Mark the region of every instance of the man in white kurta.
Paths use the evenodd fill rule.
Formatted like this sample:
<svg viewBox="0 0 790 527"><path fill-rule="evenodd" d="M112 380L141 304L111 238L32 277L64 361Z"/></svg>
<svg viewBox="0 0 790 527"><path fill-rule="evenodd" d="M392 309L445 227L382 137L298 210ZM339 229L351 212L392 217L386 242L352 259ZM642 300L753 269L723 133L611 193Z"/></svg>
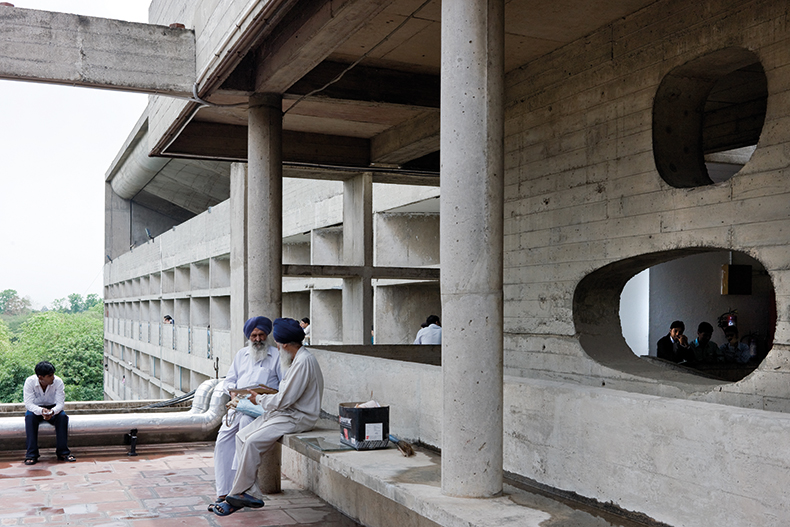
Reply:
<svg viewBox="0 0 790 527"><path fill-rule="evenodd" d="M279 362L279 352L268 337L271 333L272 323L267 317L252 317L244 325L245 336L249 341L249 345L239 351L233 361L224 381L224 391L262 384L274 389L279 389L280 381L283 376ZM234 461L236 449L236 433L255 419L229 408L218 433L214 453L216 498L220 502L230 490L235 476Z"/></svg>
<svg viewBox="0 0 790 527"><path fill-rule="evenodd" d="M295 319L276 319L273 326L273 337L280 351L280 360L286 370L278 394L251 396L250 401L261 406L265 413L236 434L236 447L238 466L233 486L227 498L228 503L236 507L250 506L259 507L263 505L262 501L252 498L248 491L260 494L256 481L257 472L261 454L269 450L279 438L286 434L308 431L314 427L319 417L324 383L320 367L314 356L301 344L305 334Z"/></svg>

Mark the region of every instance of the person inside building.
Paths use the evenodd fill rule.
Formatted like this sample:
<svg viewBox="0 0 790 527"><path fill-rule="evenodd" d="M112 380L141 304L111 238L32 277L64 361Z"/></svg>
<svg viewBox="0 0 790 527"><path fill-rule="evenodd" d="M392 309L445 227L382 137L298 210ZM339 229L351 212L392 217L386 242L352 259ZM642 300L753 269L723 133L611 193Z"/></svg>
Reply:
<svg viewBox="0 0 790 527"><path fill-rule="evenodd" d="M439 317L435 315L432 315L427 318L425 325L418 332L415 339L414 344L438 345L441 344L441 338L442 330Z"/></svg>
<svg viewBox="0 0 790 527"><path fill-rule="evenodd" d="M166 324L174 324L174 322L173 318L169 315L164 315L163 319L163 323Z"/></svg>
<svg viewBox="0 0 790 527"><path fill-rule="evenodd" d="M311 331L310 324L310 319L307 317L303 317L299 323L303 330L305 334L304 345L310 345L311 341L310 336Z"/></svg>
<svg viewBox="0 0 790 527"><path fill-rule="evenodd" d="M707 322L701 322L698 327L697 337L689 346L694 356L694 362L699 363L708 363L723 362L723 356L719 350L719 346L711 340L713 333L713 326Z"/></svg>
<svg viewBox="0 0 790 527"><path fill-rule="evenodd" d="M35 374L28 377L25 381L23 391L23 398L25 406L26 448L25 465L35 465L39 459L38 436L39 425L42 421L46 421L55 427L56 439L56 454L59 461L75 462L76 458L72 455L68 447L68 415L64 412L65 398L65 385L61 378L55 375L55 368L50 362L42 361L37 364L34 369Z"/></svg>
<svg viewBox="0 0 790 527"><path fill-rule="evenodd" d="M689 360L694 356L691 352L687 338L684 334L685 326L682 321L676 320L671 323L669 333L657 341L657 357L666 360L677 363L683 362L685 360Z"/></svg>
<svg viewBox="0 0 790 527"><path fill-rule="evenodd" d="M264 414L236 434L236 449L238 466L232 488L225 501L214 506L214 513L225 517L243 507L259 508L264 505L256 479L262 454L268 451L284 434L304 432L313 428L319 418L324 382L318 360L302 344L305 333L297 320L278 317L273 324L272 335L280 352L279 360L285 375L280 384L279 393L270 395L251 394L249 401L262 407Z"/></svg>
<svg viewBox="0 0 790 527"><path fill-rule="evenodd" d="M750 360L751 356L749 346L739 340L739 332L736 326L726 326L724 331L726 342L721 345L719 349L724 358L725 362L742 364L746 364Z"/></svg>
<svg viewBox="0 0 790 527"><path fill-rule="evenodd" d="M227 393L239 387L239 389L262 384L277 391L283 375L279 359L279 352L270 336L272 332L272 322L268 317L258 316L248 319L243 328L245 337L248 341L248 345L238 351L225 378L223 389ZM223 422L218 433L214 451L216 502L209 505L208 510L213 511L217 503L222 503L231 488L235 474L233 466L236 449L236 433L255 419L231 408Z"/></svg>

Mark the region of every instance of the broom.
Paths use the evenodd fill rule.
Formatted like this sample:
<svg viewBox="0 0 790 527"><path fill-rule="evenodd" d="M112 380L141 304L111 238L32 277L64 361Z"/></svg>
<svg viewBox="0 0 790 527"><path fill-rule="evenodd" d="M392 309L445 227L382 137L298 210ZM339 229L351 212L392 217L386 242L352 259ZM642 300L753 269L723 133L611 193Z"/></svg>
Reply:
<svg viewBox="0 0 790 527"><path fill-rule="evenodd" d="M415 452L412 445L404 440L401 440L391 434L389 436L389 440L395 444L399 450L405 457L409 457L415 455Z"/></svg>

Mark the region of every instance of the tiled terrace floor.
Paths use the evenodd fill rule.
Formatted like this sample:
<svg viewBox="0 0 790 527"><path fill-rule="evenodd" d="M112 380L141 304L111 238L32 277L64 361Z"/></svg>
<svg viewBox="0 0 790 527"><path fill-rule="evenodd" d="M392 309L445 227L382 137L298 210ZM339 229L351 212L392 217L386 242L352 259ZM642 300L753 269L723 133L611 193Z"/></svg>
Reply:
<svg viewBox="0 0 790 527"><path fill-rule="evenodd" d="M120 527L159 527L182 526L194 527L271 526L354 527L359 525L343 515L315 495L283 478L282 493L269 496L263 509L243 509L227 517L220 517L207 511L206 506L214 500L213 442L171 445L139 445L137 457L127 457L127 448L115 447L78 448L71 450L78 460L73 463L56 462L54 449L43 449L38 465L28 466L23 465L24 452L0 452L0 526L21 525Z"/></svg>

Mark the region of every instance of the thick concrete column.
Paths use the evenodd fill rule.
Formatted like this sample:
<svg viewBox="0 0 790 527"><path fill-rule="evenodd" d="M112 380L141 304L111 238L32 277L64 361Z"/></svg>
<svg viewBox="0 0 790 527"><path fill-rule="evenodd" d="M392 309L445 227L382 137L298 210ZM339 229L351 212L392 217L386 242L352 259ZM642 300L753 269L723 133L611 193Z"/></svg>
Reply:
<svg viewBox="0 0 790 527"><path fill-rule="evenodd" d="M248 316L266 316L273 320L281 315L282 305L282 97L278 94L255 94L249 98L248 123L247 217L247 263L246 268ZM280 474L281 455L279 444L262 456L257 479L258 486L264 494L281 492Z"/></svg>
<svg viewBox="0 0 790 527"><path fill-rule="evenodd" d="M490 497L501 493L503 453L503 282L504 70L503 64L504 0L454 0L442 2L440 254L441 260L443 405L442 460L442 492L447 495L469 497Z"/></svg>
<svg viewBox="0 0 790 527"><path fill-rule="evenodd" d="M371 282L373 259L372 175L366 172L344 182L343 209L343 265L364 266L363 277L343 279L342 311L343 341L346 344L370 344L370 333L373 321L373 292Z"/></svg>
<svg viewBox="0 0 790 527"><path fill-rule="evenodd" d="M249 98L249 110L247 200L247 256L248 310L249 316L267 316L273 320L280 316L282 299L282 99L280 94L256 94Z"/></svg>

